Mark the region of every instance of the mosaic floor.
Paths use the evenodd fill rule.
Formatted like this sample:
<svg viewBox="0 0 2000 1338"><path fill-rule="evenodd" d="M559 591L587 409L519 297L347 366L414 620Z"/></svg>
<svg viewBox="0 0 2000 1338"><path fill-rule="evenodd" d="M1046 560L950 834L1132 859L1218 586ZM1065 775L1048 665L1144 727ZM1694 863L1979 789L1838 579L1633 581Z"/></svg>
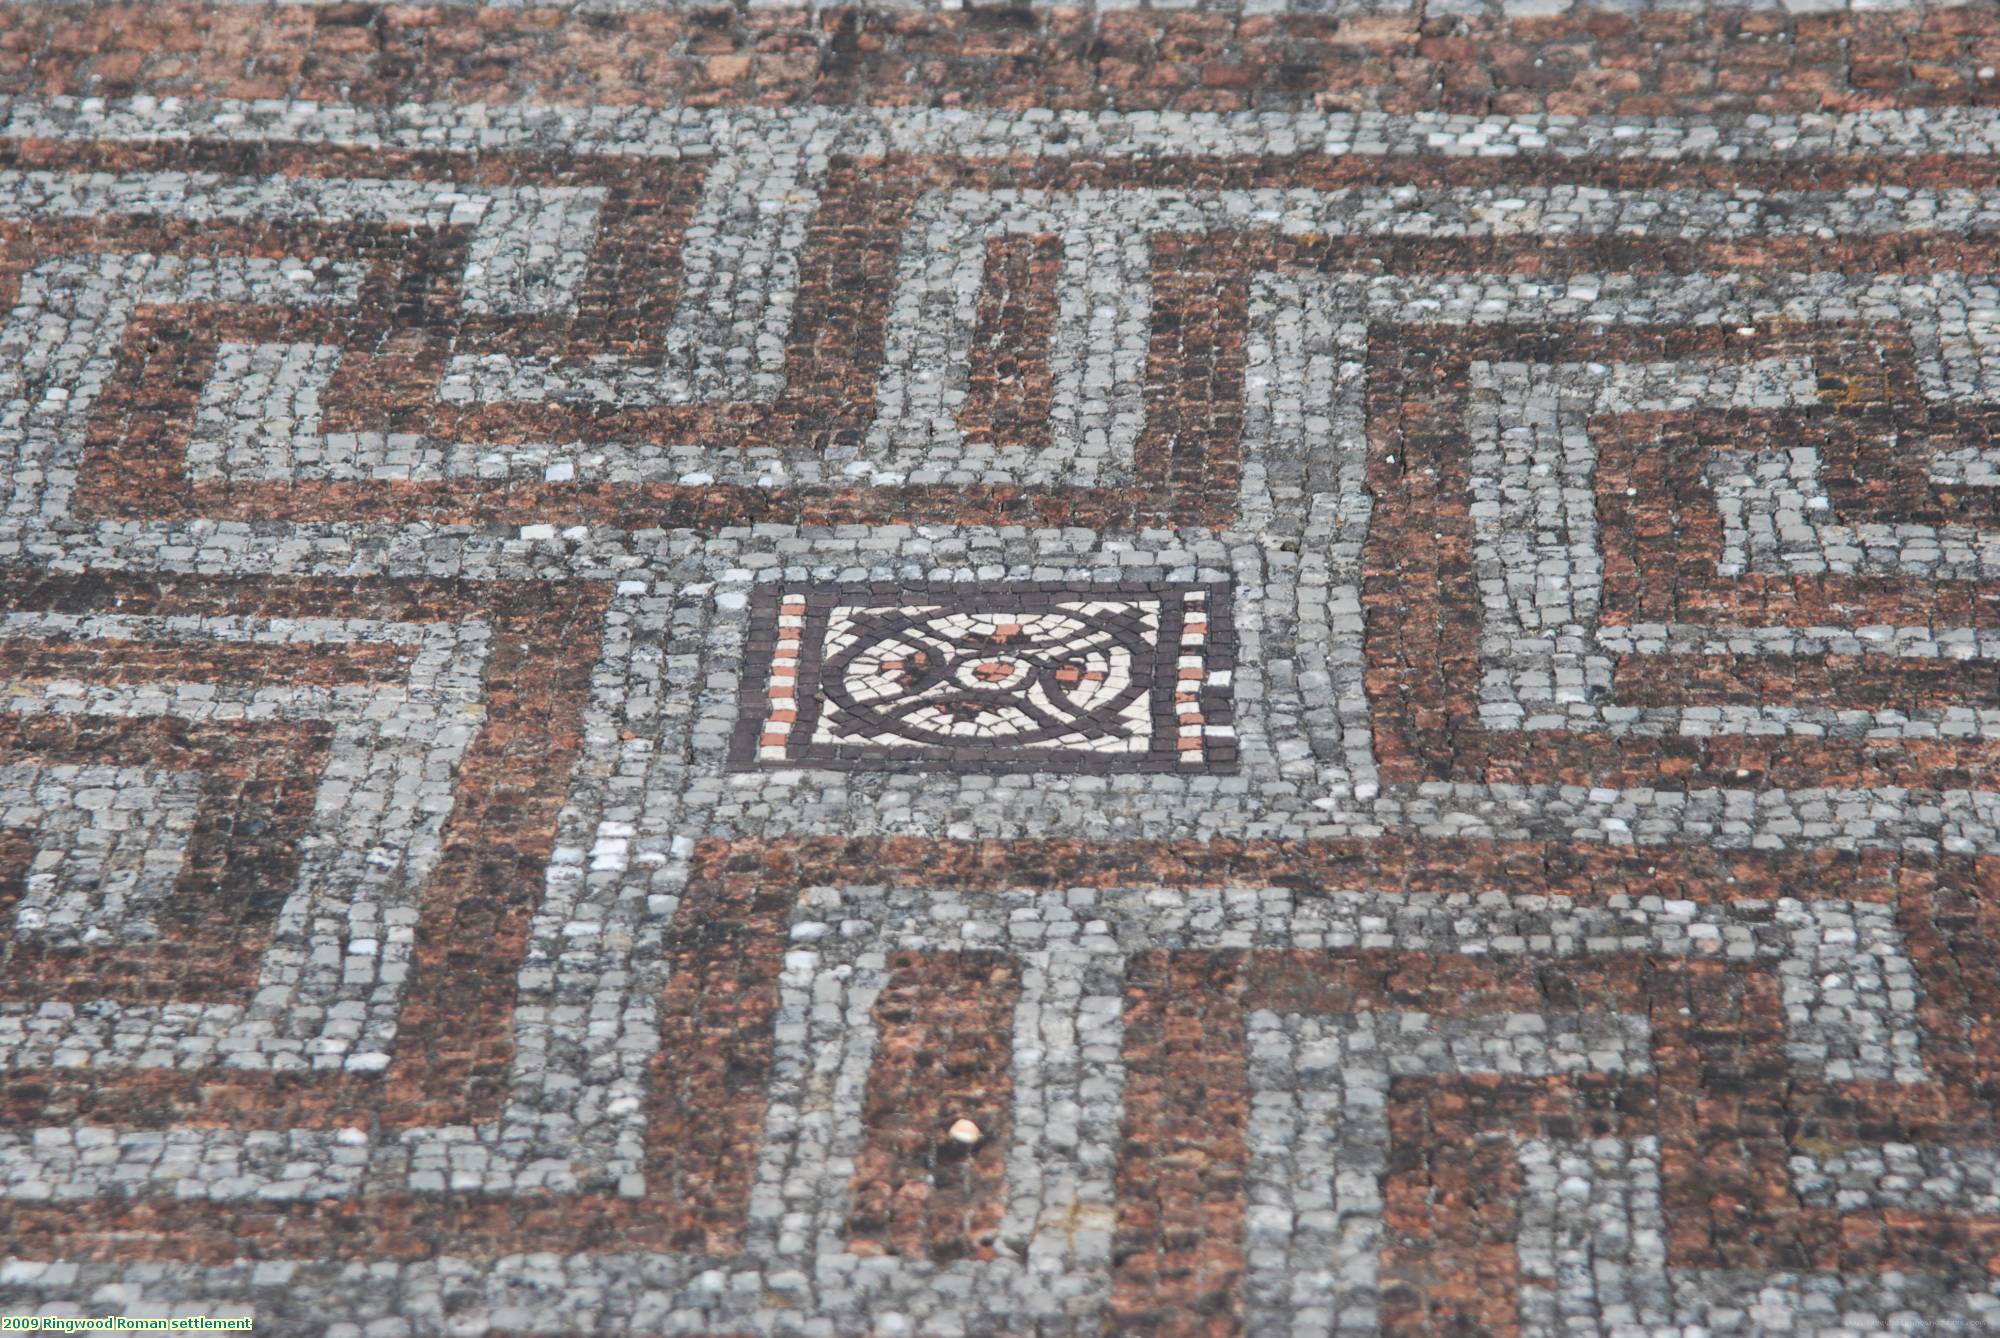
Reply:
<svg viewBox="0 0 2000 1338"><path fill-rule="evenodd" d="M0 1247L0 1314L254 1317L264 1335L780 1335L875 1338L2000 1334L2000 7L1785 2L1713 8L1542 0L1270 0L1122 9L244 4L16 3L0 7Z"/></svg>

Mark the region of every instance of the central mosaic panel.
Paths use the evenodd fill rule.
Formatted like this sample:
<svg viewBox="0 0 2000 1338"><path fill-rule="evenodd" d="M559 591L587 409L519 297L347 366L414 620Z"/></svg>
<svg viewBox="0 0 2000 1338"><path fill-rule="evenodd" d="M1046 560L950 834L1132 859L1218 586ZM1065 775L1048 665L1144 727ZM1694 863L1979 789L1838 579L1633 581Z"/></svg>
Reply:
<svg viewBox="0 0 2000 1338"><path fill-rule="evenodd" d="M760 590L753 613L733 759L735 767L800 766L858 769L919 767L972 771L1162 771L1233 769L1236 755L1229 705L1234 646L1226 588L1202 585L1018 583L864 584Z"/></svg>

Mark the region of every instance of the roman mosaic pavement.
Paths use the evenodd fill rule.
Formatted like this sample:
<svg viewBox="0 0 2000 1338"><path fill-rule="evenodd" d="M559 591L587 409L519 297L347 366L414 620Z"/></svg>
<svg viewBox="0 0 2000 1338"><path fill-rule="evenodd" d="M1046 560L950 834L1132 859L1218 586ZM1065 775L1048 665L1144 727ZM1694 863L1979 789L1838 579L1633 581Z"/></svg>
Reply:
<svg viewBox="0 0 2000 1338"><path fill-rule="evenodd" d="M1116 7L159 3L0 7L0 1314L252 1316L265 1335L761 1335L836 1338L2000 1333L2000 10L1988 4L1253 0Z"/></svg>

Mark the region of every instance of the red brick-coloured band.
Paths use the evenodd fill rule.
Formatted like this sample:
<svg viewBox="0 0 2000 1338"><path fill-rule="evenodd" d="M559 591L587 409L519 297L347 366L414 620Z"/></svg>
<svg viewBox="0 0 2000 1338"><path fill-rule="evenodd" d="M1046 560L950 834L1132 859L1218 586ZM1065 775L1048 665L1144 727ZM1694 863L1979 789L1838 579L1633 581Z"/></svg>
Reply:
<svg viewBox="0 0 2000 1338"><path fill-rule="evenodd" d="M1140 954L1128 963L1123 1057L1126 1074L1117 1197L1110 1321L1113 1332L1181 1337L1234 1331L1241 1314L1236 1303L1246 1267L1242 1242L1246 1208L1247 1130L1250 1100L1242 995L1246 985L1243 954L1155 951Z"/></svg>
<svg viewBox="0 0 2000 1338"><path fill-rule="evenodd" d="M1700 116L1974 104L2000 97L1988 68L2000 60L2000 21L1989 6L1811 14L1725 8L1512 19L1410 14L1357 15L998 9L951 11L698 7L619 13L352 4L214 8L179 0L162 5L23 6L0 11L0 92L113 97L136 95L386 103L437 101L670 105L901 104L943 97L948 105L1209 111L1314 109L1516 115Z"/></svg>
<svg viewBox="0 0 2000 1338"><path fill-rule="evenodd" d="M847 1224L848 1249L857 1254L889 1253L947 1263L957 1259L992 1259L1005 1203L1005 1163L1012 1126L1013 1009L1020 992L1020 967L999 952L899 952L889 960L889 977L875 1005L876 1049L864 1100L865 1141L852 1176L853 1205ZM955 1134L961 1120L973 1128Z"/></svg>
<svg viewBox="0 0 2000 1338"><path fill-rule="evenodd" d="M966 396L957 416L960 432L969 441L989 439L996 448L1046 448L1055 381L1047 357L1038 353L1049 346L1057 311L1057 285L1062 253L1061 238L1051 233L1032 236L1000 236L988 242L984 284L980 290L976 323L968 358Z"/></svg>

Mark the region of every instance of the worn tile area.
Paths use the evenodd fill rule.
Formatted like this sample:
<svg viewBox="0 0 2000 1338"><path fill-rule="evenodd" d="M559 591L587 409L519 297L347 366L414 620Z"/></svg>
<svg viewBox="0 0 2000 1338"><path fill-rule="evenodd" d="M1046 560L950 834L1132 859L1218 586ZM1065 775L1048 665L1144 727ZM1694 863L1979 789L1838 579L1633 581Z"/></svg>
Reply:
<svg viewBox="0 0 2000 1338"><path fill-rule="evenodd" d="M1158 0L1100 6L770 3L17 3L0 6L0 1314L251 1316L272 1335L1140 1336L1976 1334L2000 1332L2000 113L2000 13L1987 3Z"/></svg>

